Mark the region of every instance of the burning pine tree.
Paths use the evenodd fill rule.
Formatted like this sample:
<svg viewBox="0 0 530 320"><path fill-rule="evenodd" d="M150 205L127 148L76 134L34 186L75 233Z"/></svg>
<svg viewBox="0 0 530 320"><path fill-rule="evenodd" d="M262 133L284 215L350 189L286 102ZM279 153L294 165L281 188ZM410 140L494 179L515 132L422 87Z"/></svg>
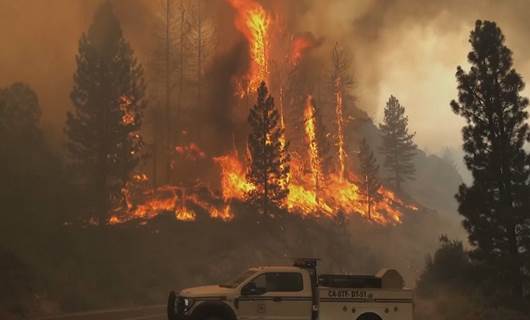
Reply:
<svg viewBox="0 0 530 320"><path fill-rule="evenodd" d="M289 165L290 158L287 151L288 143L282 143L284 133L279 122L279 113L275 107L273 98L268 93L268 89L263 81L257 91L257 102L250 111L248 121L251 128L251 132L248 137L249 165L247 176L248 181L254 185L254 188L248 192L248 198L250 202L258 207L261 213L266 215L271 213L272 208L282 206L288 194L289 190L284 182L288 177L290 168Z"/></svg>

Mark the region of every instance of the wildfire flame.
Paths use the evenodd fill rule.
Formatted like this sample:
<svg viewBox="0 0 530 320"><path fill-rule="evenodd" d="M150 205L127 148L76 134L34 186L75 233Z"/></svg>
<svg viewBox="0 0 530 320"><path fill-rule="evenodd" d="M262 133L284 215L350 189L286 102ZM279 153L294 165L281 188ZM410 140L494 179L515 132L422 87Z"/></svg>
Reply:
<svg viewBox="0 0 530 320"><path fill-rule="evenodd" d="M293 66L298 65L306 51L314 46L314 40L308 36L300 35L293 38L291 45L291 51L289 57L289 63Z"/></svg>
<svg viewBox="0 0 530 320"><path fill-rule="evenodd" d="M342 181L344 179L345 171L345 161L346 155L344 145L344 134L343 103L343 95L341 85L341 80L342 79L338 78L335 85L336 89L335 93L336 99L337 136L338 157L339 167L339 176Z"/></svg>
<svg viewBox="0 0 530 320"><path fill-rule="evenodd" d="M179 187L167 185L156 189L150 189L143 193L142 197L148 200L138 205L134 205L131 199L130 189L125 188L121 191L126 203L127 211L123 214L118 214L111 216L109 223L112 224L122 223L134 219L149 220L163 212L169 212L174 214L176 219L182 221L195 221L195 213L182 205L182 198L183 192Z"/></svg>
<svg viewBox="0 0 530 320"><path fill-rule="evenodd" d="M278 181L289 189L289 194L282 206L292 213L308 217L317 217L322 216L332 218L342 215L347 216L359 215L379 224L400 224L403 219L403 210L417 211L417 207L400 199L391 191L382 186L378 191L379 195L372 205L370 214L365 204L357 183L359 179L346 166L347 157L344 134L344 109L342 80L338 78L335 82L335 106L337 133L335 138L337 166L330 173L328 169L324 172L317 132L319 123L315 116L315 108L312 97L308 96L305 102L303 114L306 152L291 155L289 175L285 181ZM206 191L206 195L193 189L169 185L152 188L134 188L139 184L146 184L148 177L144 174L136 174L122 191L124 205L116 210L109 220L110 224L122 223L134 219L146 221L164 212L173 214L178 221L196 221L201 211L207 212L210 218L229 221L235 218L231 205L235 201L246 201L248 193L256 188L246 177L246 165L235 150L227 154L212 158L205 153L194 143L176 146L174 150L179 159L195 161L210 161L219 167L221 192ZM237 82L238 94L244 96L256 91L260 83L268 80L269 34L271 20L267 12L254 0L226 0L236 10L235 25L248 41L250 64L247 74ZM313 37L303 35L292 38L290 52L283 56L289 60L284 63L292 68L296 67L304 56L305 52L315 45ZM133 125L136 120L131 108L131 100L127 97L120 97L120 109L123 114L121 120L124 125ZM285 131L286 125L283 114L283 83L279 89L280 128ZM288 144L283 134L280 139L282 148ZM266 143L270 143L269 136Z"/></svg>
<svg viewBox="0 0 530 320"><path fill-rule="evenodd" d="M317 188L313 169L309 173L302 169L303 163L295 159L291 161L292 179L288 182L289 194L284 205L290 212L308 217L314 217L323 216L332 218L341 213L347 216L356 214L380 224L401 224L403 214L398 208L416 211L418 208L399 199L393 192L382 187L378 191L381 200L374 202L370 216L366 207L361 200L359 188L352 178L343 179L337 174L331 174L320 182L321 185ZM187 192L184 188L166 185L142 192L139 198L145 199L139 204L133 204L129 188L124 188L123 193L126 205L120 212L111 216L109 223L114 224L122 223L135 219L146 221L164 212L173 214L176 220L183 221L196 221L197 214L191 207L202 208L211 218L229 221L233 219L234 215L231 208L231 202L235 200L245 201L247 193L255 187L246 179L245 169L236 152L212 159L219 167L221 172L222 206L213 206L209 200L201 199L197 192ZM144 182L147 178L145 174L134 175L138 182ZM317 154L309 151L309 157L315 157L316 162ZM313 139L314 149L318 148L317 142Z"/></svg>
<svg viewBox="0 0 530 320"><path fill-rule="evenodd" d="M235 9L237 14L235 22L236 28L244 35L248 42L249 46L249 50L250 64L248 73L243 81L247 84L246 88L240 83L237 85L245 91L239 93L243 95L256 91L262 81L267 81L268 75L268 62L269 38L268 34L270 19L263 7L254 1L250 0L228 0L228 3Z"/></svg>
<svg viewBox="0 0 530 320"><path fill-rule="evenodd" d="M124 126L126 126L131 125L135 123L135 116L132 110L131 109L132 103L131 99L127 96L121 96L119 100L119 104L120 110L122 113L121 121Z"/></svg>
<svg viewBox="0 0 530 320"><path fill-rule="evenodd" d="M308 96L306 100L306 104L304 112L305 127L305 131L308 145L308 149L310 165L313 178L313 182L315 193L318 194L319 188L319 184L321 172L321 162L319 156L319 151L317 139L316 134L316 124L314 112L314 107L313 100L312 96Z"/></svg>
<svg viewBox="0 0 530 320"><path fill-rule="evenodd" d="M255 187L247 181L244 167L239 161L237 153L234 152L227 155L214 158L214 161L220 166L221 172L221 177L222 195L225 200L234 199L244 199L247 193Z"/></svg>

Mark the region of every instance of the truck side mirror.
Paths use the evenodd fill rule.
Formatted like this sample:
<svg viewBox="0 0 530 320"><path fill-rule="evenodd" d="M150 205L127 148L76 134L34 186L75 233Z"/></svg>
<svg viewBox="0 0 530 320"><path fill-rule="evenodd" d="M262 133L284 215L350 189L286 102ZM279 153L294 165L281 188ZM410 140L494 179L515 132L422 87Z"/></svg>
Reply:
<svg viewBox="0 0 530 320"><path fill-rule="evenodd" d="M262 295L262 294L266 293L266 289L257 287L255 283L253 282L248 282L241 290L241 294L242 296L257 295Z"/></svg>

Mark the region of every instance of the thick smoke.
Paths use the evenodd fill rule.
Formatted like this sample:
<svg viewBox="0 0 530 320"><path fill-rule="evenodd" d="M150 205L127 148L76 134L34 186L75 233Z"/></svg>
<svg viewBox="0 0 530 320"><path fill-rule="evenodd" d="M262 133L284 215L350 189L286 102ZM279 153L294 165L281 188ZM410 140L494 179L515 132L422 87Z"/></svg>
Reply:
<svg viewBox="0 0 530 320"><path fill-rule="evenodd" d="M489 19L497 21L507 37L507 44L514 52L516 66L523 76L530 74L530 44L523 34L530 26L526 15L530 8L530 2L522 0L498 1L490 0L474 1L368 0L360 1L338 0L294 0L290 1L261 0L265 8L280 13L287 27L295 32L310 32L326 41L319 51L323 56L327 54L331 45L338 41L349 48L354 55L353 71L356 81L355 93L360 107L379 119L384 103L390 94L394 94L408 107L412 129L417 131L419 145L431 151L437 151L442 147L460 145L460 121L450 111L448 103L456 94L454 75L456 64L466 65L467 37L476 19ZM0 0L0 32L2 39L0 54L0 86L16 81L26 81L37 90L43 109L43 121L57 138L61 138L65 112L70 106L69 95L75 63L74 59L80 34L87 30L95 10L102 0L82 1L58 0L47 2L37 0L23 1ZM153 43L152 23L160 6L160 1L138 0L113 0L115 7L125 32L141 61L145 65ZM226 17L219 18L218 32L222 35L234 32L227 6L223 0L205 2L205 10L217 11ZM438 124L444 121L447 132L439 133ZM22 21L25 27L17 27Z"/></svg>
<svg viewBox="0 0 530 320"><path fill-rule="evenodd" d="M355 60L353 70L356 80L355 94L358 99L359 107L366 110L377 119L381 118L383 107L390 94L396 95L407 108L412 129L418 132L417 141L421 147L430 151L437 151L445 146L459 146L461 142L460 129L463 122L449 111L448 102L456 96L456 85L454 75L457 65L466 65L466 57L469 50L468 37L476 19L494 20L500 25L507 39L507 45L513 50L516 68L524 76L530 74L530 59L525 31L530 27L526 14L530 8L530 2L517 0L500 2L491 0L475 1L423 1L419 0L357 1L332 0L328 1L309 0L304 2L303 11L297 15L297 28L310 31L317 35L325 36L330 42L339 41L351 49ZM445 128L442 133L439 126L442 122Z"/></svg>

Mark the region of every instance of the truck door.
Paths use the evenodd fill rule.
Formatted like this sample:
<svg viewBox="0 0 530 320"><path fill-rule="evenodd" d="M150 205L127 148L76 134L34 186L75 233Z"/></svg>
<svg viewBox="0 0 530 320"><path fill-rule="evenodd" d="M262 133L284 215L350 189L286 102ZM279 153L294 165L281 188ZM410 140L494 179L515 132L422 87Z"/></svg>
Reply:
<svg viewBox="0 0 530 320"><path fill-rule="evenodd" d="M310 320L312 304L311 297L311 288L304 288L309 285L310 281L304 281L304 275L299 272L267 272L257 276L244 286L239 303L239 314L241 319L250 320Z"/></svg>

